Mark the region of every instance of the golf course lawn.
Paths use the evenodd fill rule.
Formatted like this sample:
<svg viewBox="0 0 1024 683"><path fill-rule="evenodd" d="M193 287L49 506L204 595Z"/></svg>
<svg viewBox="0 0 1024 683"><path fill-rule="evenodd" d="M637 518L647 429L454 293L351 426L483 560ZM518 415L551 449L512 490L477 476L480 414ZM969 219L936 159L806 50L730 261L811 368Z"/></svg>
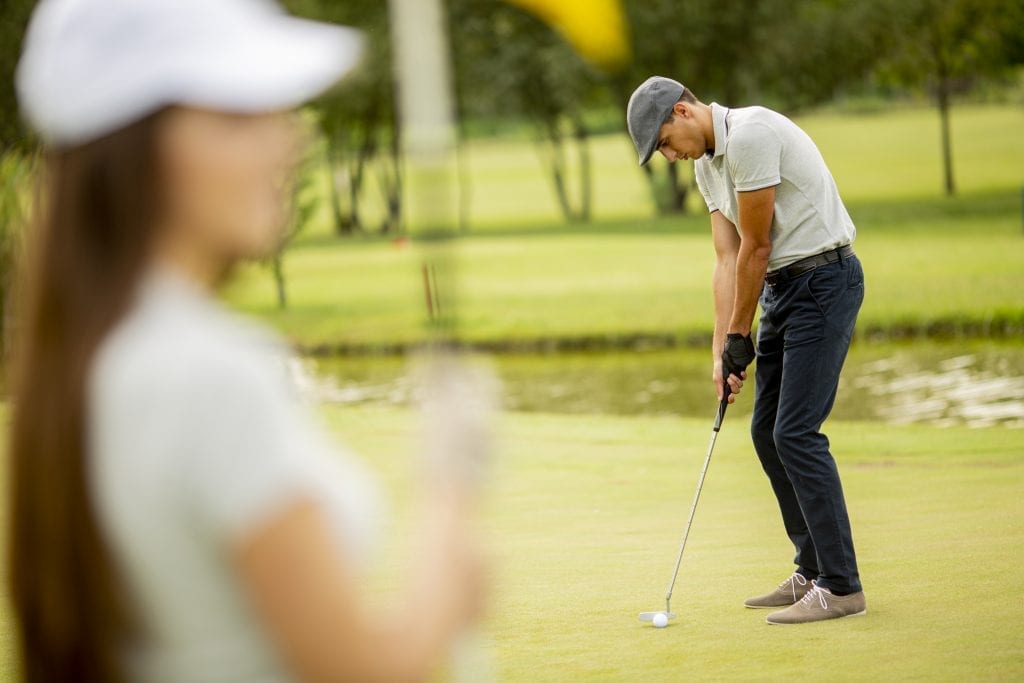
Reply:
<svg viewBox="0 0 1024 683"><path fill-rule="evenodd" d="M770 589L790 571L792 550L782 531L775 503L749 443L746 418L726 418L709 471L672 604L679 618L662 631L637 621L637 612L664 608L663 598L707 443L711 419L505 414L498 424L498 451L481 522L493 570L492 598L485 630L494 669L502 681L861 680L1006 681L1024 678L1022 598L1024 591L1024 430L945 428L838 422L827 426L844 480L869 609L867 616L814 625L771 628L762 622L766 612L743 609L745 596ZM412 438L419 432L414 414L403 411L331 407L324 410L330 428L370 464L390 501L391 515L368 589L371 601L386 605L394 597L407 562L408 534L417 476ZM12 638L0 633L0 680L12 680L15 669ZM0 629L10 633L9 612L4 612Z"/></svg>
<svg viewBox="0 0 1024 683"><path fill-rule="evenodd" d="M566 225L556 210L547 176L530 141L522 139L471 140L467 149L471 231L458 240L456 289L461 338L478 342L641 334L704 335L711 327L710 279L713 262L707 217L694 190L686 216L654 217L650 195L625 135L606 135L593 139L594 222ZM858 229L856 248L864 264L867 291L860 328L918 325L951 318L981 322L997 317L1024 318L1021 294L1024 289L1024 110L1006 105L955 107L953 115L954 157L960 195L951 199L941 196L937 117L929 108L898 108L874 114L815 113L797 119L822 149ZM424 315L420 246L369 237L338 239L332 234L326 200L284 257L289 306L279 310L270 270L264 266L245 267L224 295L231 305L266 321L303 347L394 344L422 339Z"/></svg>
<svg viewBox="0 0 1024 683"><path fill-rule="evenodd" d="M459 240L457 248L458 305L462 337L476 341L641 333L693 334L709 330L713 319L710 289L713 255L704 215L645 222L607 222L585 228L475 235ZM862 328L962 317L981 321L996 315L1024 316L1024 240L1019 193L1004 192L949 200L880 202L850 206L859 229L856 247L866 272L866 297L859 321ZM243 270L225 295L230 304L268 322L304 346L407 342L422 337L424 312L419 249L379 240L323 240L296 245L285 260L290 304L286 311L277 308L269 269L253 266Z"/></svg>
<svg viewBox="0 0 1024 683"><path fill-rule="evenodd" d="M792 551L783 533L773 497L750 446L745 419L724 422L672 603L680 618L660 632L636 620L639 611L663 609L663 598L707 443L711 421L647 417L505 415L500 423L501 445L483 522L494 566L493 600L486 628L500 681L850 680L1009 681L1024 677L1022 598L1024 594L1024 430L896 427L872 423L835 423L828 428L845 483L869 609L867 616L808 626L770 627L762 622L766 612L743 609L744 597L770 589L790 571ZM330 409L330 425L369 460L397 501L385 563L389 583L397 569L413 483L411 415L376 409Z"/></svg>

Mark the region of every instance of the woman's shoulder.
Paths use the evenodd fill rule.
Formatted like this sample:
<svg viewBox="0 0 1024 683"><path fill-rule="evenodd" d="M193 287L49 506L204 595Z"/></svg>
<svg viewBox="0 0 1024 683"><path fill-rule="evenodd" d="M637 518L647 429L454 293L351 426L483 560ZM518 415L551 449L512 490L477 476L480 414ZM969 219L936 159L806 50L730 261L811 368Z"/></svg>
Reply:
<svg viewBox="0 0 1024 683"><path fill-rule="evenodd" d="M281 379L280 368L288 355L286 347L276 336L225 308L207 295L191 289L184 282L149 280L142 284L133 306L107 336L94 359L91 383L102 394L105 390L120 394L126 400L135 400L138 395L154 398L177 395L180 391L193 394L216 388L220 391L233 387L247 393Z"/></svg>

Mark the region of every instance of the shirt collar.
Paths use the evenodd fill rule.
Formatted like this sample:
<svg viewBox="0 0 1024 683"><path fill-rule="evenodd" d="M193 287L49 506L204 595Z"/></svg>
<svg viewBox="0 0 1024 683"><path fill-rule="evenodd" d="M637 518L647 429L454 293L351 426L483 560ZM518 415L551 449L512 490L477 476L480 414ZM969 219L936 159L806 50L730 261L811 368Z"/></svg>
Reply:
<svg viewBox="0 0 1024 683"><path fill-rule="evenodd" d="M728 126L727 117L729 109L713 102L710 106L712 111L713 127L715 139L715 149L713 154L706 154L705 156L710 159L717 158L724 155L726 147L726 143L728 132Z"/></svg>

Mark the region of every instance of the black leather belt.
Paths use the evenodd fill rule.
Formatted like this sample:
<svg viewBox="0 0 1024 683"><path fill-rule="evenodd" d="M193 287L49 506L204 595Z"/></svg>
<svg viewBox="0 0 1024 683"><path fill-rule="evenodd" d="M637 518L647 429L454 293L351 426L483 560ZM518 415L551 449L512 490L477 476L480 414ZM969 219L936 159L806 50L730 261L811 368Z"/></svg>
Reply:
<svg viewBox="0 0 1024 683"><path fill-rule="evenodd" d="M851 245L846 245L841 247L804 258L782 268L766 273L765 281L769 286L774 286L795 278L819 267L840 261L854 256L854 251Z"/></svg>

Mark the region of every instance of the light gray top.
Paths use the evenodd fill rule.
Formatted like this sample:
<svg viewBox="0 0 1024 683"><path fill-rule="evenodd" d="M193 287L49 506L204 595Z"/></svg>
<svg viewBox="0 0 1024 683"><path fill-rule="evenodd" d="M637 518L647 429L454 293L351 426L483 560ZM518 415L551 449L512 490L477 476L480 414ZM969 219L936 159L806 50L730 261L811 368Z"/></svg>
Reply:
<svg viewBox="0 0 1024 683"><path fill-rule="evenodd" d="M89 386L90 483L100 522L125 581L125 588L140 616L147 635L140 649L124 653L130 679L150 681L288 681L288 674L252 610L230 564L230 548L290 503L306 498L320 506L333 526L342 560L357 569L363 563L379 520L376 488L361 466L346 453L335 450L293 393L283 361L285 348L273 337L230 314L192 284L169 273L155 273L145 280L132 309L105 340L93 364Z"/></svg>
<svg viewBox="0 0 1024 683"><path fill-rule="evenodd" d="M817 147L808 135L787 117L760 106L728 109L713 102L711 106L715 136L715 151L695 161L696 180L710 212L719 211L736 226L742 238L743 229L738 220L737 193L776 186L774 217L770 235L772 246L768 269L775 270L808 256L852 243L856 233L855 227L839 195L836 184Z"/></svg>

